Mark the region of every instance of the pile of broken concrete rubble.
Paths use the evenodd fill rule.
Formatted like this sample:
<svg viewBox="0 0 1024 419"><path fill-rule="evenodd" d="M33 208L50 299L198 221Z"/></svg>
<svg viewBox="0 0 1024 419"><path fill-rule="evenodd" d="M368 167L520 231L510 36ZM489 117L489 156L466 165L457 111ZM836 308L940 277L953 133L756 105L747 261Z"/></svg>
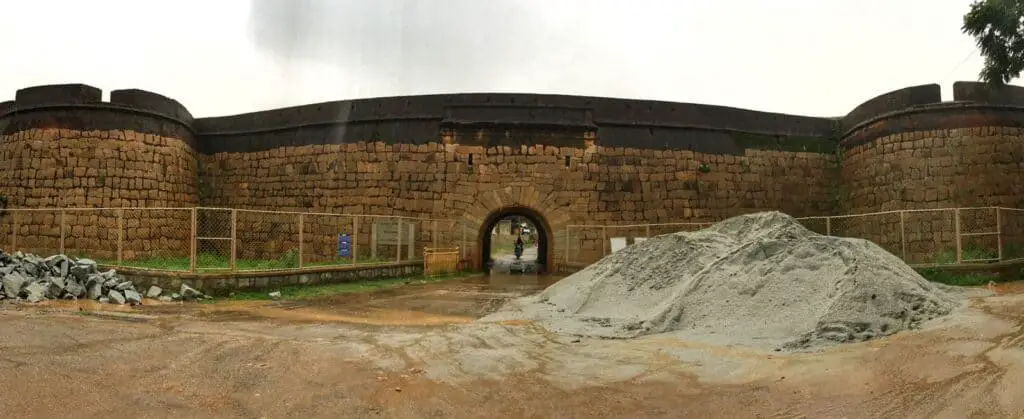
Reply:
<svg viewBox="0 0 1024 419"><path fill-rule="evenodd" d="M96 300L102 303L127 304L142 304L143 296L131 281L121 278L115 270L99 271L97 262L89 259L73 259L63 255L56 255L45 258L20 252L9 254L0 250L0 300L12 300L34 302L55 299L75 300L80 299ZM180 292L168 295L159 287L153 286L147 290L145 297L168 302L208 298L200 292L183 284Z"/></svg>

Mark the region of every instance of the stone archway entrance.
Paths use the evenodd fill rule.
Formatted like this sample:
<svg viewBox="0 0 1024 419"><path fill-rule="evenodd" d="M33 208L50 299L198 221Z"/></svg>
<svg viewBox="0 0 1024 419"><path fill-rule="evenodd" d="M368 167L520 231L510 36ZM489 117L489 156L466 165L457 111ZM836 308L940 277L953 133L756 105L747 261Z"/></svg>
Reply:
<svg viewBox="0 0 1024 419"><path fill-rule="evenodd" d="M553 237L553 232L551 226L542 214L531 208L520 206L508 206L491 212L481 225L477 239L479 254L478 267L487 268L492 252L492 232L501 220L515 216L527 219L537 230L537 256L536 261L538 273L546 273L550 266Z"/></svg>

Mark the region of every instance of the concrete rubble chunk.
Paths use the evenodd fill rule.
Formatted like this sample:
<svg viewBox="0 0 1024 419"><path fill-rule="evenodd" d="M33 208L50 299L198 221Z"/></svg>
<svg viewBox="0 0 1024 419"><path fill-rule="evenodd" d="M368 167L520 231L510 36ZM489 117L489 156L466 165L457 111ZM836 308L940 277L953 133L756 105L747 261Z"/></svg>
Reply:
<svg viewBox="0 0 1024 419"><path fill-rule="evenodd" d="M76 260L76 264L81 266L85 266L86 267L94 272L97 270L97 266L98 266L97 262L93 260L85 258L80 259Z"/></svg>
<svg viewBox="0 0 1024 419"><path fill-rule="evenodd" d="M122 305L126 303L126 299L124 295L118 291L114 290L110 290L107 295L108 298L111 303Z"/></svg>
<svg viewBox="0 0 1024 419"><path fill-rule="evenodd" d="M76 281L68 281L67 285L64 288L64 292L66 297L68 296L76 298L76 299L81 298L86 294L86 288L82 285Z"/></svg>
<svg viewBox="0 0 1024 419"><path fill-rule="evenodd" d="M98 299L103 296L103 289L102 282L98 281L90 280L86 286L87 292L87 296L90 300L94 300Z"/></svg>
<svg viewBox="0 0 1024 419"><path fill-rule="evenodd" d="M130 289L124 291L124 297L127 303L135 305L136 304L142 304L142 295L136 291Z"/></svg>
<svg viewBox="0 0 1024 419"><path fill-rule="evenodd" d="M282 295L280 291L274 291L276 292L271 292L268 294L271 299L273 300L277 300L281 299Z"/></svg>
<svg viewBox="0 0 1024 419"><path fill-rule="evenodd" d="M182 284L179 293L181 294L181 298L185 300L193 300L202 298L205 296L200 292L185 284Z"/></svg>
<svg viewBox="0 0 1024 419"><path fill-rule="evenodd" d="M46 281L41 281L37 282L32 282L24 288L25 299L30 302L38 302L46 300L46 296L50 285L50 283Z"/></svg>
<svg viewBox="0 0 1024 419"><path fill-rule="evenodd" d="M19 273L15 272L7 274L0 280L0 284L2 284L4 295L8 298L17 298L26 284L27 279Z"/></svg>
<svg viewBox="0 0 1024 419"><path fill-rule="evenodd" d="M58 278L52 278L48 280L48 285L46 295L45 295L47 299L59 299L63 295L64 291L64 286L63 281Z"/></svg>
<svg viewBox="0 0 1024 419"><path fill-rule="evenodd" d="M72 258L62 254L43 257L22 252L7 253L0 249L0 298L10 303L21 301L37 302L47 300L65 299L69 300L86 299L107 303L122 304L142 304L145 297L165 301L197 300L213 298L188 285L183 284L178 292L164 297L165 290L158 286L148 286L145 293L141 292L131 280L126 279L115 270L100 271L99 265L95 260L84 258Z"/></svg>
<svg viewBox="0 0 1024 419"><path fill-rule="evenodd" d="M147 289L146 297L149 298L156 298L160 296L163 292L162 288L159 287L154 285L155 286L150 286L148 290Z"/></svg>
<svg viewBox="0 0 1024 419"><path fill-rule="evenodd" d="M89 279L91 273L87 267L82 265L75 265L71 266L69 270L70 274L78 280L83 282Z"/></svg>
<svg viewBox="0 0 1024 419"><path fill-rule="evenodd" d="M104 288L109 289L116 289L116 288L119 284L119 282L115 279L107 279L103 284Z"/></svg>

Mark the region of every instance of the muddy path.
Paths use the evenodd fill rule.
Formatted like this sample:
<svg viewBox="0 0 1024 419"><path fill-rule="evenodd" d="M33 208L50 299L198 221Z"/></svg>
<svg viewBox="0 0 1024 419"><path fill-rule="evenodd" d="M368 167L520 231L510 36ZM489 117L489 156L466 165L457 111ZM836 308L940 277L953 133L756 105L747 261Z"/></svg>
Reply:
<svg viewBox="0 0 1024 419"><path fill-rule="evenodd" d="M1004 287L998 295L974 299L966 309L921 331L815 353L786 354L698 344L660 335L634 340L590 340L554 335L530 323L479 324L469 323L503 299L544 287L537 278L476 279L468 281L419 285L377 293L298 303L237 303L121 309L103 312L67 306L35 307L3 305L0 314L0 408L14 417L105 417L128 414L141 417L545 417L918 417L922 418L1021 417L1024 413L1024 297L1019 286Z"/></svg>

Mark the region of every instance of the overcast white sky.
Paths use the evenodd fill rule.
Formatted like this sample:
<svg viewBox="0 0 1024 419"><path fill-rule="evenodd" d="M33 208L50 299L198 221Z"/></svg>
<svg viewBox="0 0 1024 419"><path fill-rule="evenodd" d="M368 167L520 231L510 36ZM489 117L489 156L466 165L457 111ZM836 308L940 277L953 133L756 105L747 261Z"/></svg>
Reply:
<svg viewBox="0 0 1024 419"><path fill-rule="evenodd" d="M4 2L0 15L0 38L5 41L4 59L0 59L0 101L13 99L16 89L39 84L86 83L105 90L141 87L179 100L197 116L215 116L324 101L365 97L456 92L527 92L641 98L714 104L805 115L838 116L877 94L912 85L940 82L947 100L954 80L976 80L982 62L971 39L960 32L961 20L972 0L292 0L36 0Z"/></svg>

